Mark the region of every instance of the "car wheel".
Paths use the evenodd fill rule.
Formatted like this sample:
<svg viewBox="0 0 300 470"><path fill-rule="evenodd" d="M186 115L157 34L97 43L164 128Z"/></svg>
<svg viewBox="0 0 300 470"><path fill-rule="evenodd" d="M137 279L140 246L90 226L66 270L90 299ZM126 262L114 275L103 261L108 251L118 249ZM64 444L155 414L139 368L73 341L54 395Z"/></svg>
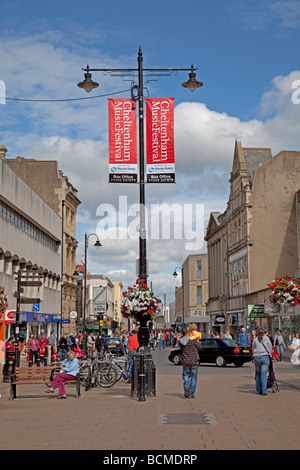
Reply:
<svg viewBox="0 0 300 470"><path fill-rule="evenodd" d="M223 356L219 355L216 358L215 362L218 367L225 367L226 365L226 361Z"/></svg>
<svg viewBox="0 0 300 470"><path fill-rule="evenodd" d="M178 354L176 355L175 355L173 359L173 363L176 365L180 365L181 363L181 359L179 354Z"/></svg>

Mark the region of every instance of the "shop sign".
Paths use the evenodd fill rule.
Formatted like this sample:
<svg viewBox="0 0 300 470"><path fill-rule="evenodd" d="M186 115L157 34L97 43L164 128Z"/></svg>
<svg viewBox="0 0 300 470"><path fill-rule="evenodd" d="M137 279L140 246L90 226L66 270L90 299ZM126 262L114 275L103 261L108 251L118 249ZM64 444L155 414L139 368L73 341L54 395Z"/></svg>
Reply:
<svg viewBox="0 0 300 470"><path fill-rule="evenodd" d="M206 316L206 310L195 310L194 313L195 316Z"/></svg>
<svg viewBox="0 0 300 470"><path fill-rule="evenodd" d="M56 320L52 314L48 314L29 312L22 312L22 321L29 322L36 322L49 323Z"/></svg>
<svg viewBox="0 0 300 470"><path fill-rule="evenodd" d="M251 305L248 305L248 317L253 318L258 318L265 317L265 315L264 304L255 304Z"/></svg>
<svg viewBox="0 0 300 470"><path fill-rule="evenodd" d="M5 313L5 323L14 323L15 319L15 310L6 310Z"/></svg>
<svg viewBox="0 0 300 470"><path fill-rule="evenodd" d="M224 324L225 322L225 315L216 315L214 320L214 324L217 325Z"/></svg>

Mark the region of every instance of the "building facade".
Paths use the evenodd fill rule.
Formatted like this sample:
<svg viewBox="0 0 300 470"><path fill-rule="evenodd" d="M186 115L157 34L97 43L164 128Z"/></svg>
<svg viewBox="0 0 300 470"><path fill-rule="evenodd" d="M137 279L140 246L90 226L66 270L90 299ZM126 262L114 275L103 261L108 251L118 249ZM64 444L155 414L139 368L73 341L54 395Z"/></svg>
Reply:
<svg viewBox="0 0 300 470"><path fill-rule="evenodd" d="M42 287L25 287L21 297L40 299L40 303L34 305L22 303L20 309L22 313L20 320L22 321L20 332L22 337L26 338L30 332L37 334L42 327L49 333L52 328L58 334L60 321L61 289L60 285L61 275L61 217L7 164L6 154L7 150L1 144L0 149L0 255L0 285L4 287L8 302L8 310L5 315L0 317L0 340L7 339L11 334L14 323L14 312L16 308L16 296L17 286L16 273L20 270L23 276L22 281L28 281L34 274L36 279L42 281Z"/></svg>
<svg viewBox="0 0 300 470"><path fill-rule="evenodd" d="M244 148L238 138L235 145L232 171L230 181L230 194L226 211L222 214L215 212L211 213L205 238L208 249L209 277L209 298L207 308L212 329L220 331L229 330L236 339L238 329L243 326L247 327L249 332L257 323L257 318L264 318L264 325L273 330L284 320L268 301L270 290L267 285L276 278L287 274L293 276L299 266L298 255L298 236L296 212L296 202L300 184L300 152L283 151L273 157L271 149L253 148Z"/></svg>
<svg viewBox="0 0 300 470"><path fill-rule="evenodd" d="M122 294L123 284L119 281L112 281L112 283L114 287L113 294L114 292L114 315L113 320L120 331L123 328L127 328L127 319L123 318L121 311L121 306Z"/></svg>
<svg viewBox="0 0 300 470"><path fill-rule="evenodd" d="M61 231L63 235L63 241L61 253L62 257L61 260L62 282L61 287L62 291L61 306L63 322L63 330L65 333L74 332L76 327L75 319L70 319L70 312L74 311L76 307L76 280L74 276L76 263L75 262L77 244L76 235L76 213L80 202L77 196L77 191L69 181L67 177L59 170L57 161L46 161L30 159L26 159L22 157L18 157L14 159L5 159L8 166L16 173L61 217Z"/></svg>
<svg viewBox="0 0 300 470"><path fill-rule="evenodd" d="M187 257L182 266L182 285L175 288L175 323L180 326L183 324L193 323L197 324L198 331L206 331L209 321L206 311L206 303L208 299L208 254L195 254Z"/></svg>

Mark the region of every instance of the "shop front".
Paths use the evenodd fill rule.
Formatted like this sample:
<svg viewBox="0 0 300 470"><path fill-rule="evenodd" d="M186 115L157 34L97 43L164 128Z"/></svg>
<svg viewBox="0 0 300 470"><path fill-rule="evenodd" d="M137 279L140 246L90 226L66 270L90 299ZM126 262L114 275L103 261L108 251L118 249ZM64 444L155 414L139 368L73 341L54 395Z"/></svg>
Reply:
<svg viewBox="0 0 300 470"><path fill-rule="evenodd" d="M300 333L300 306L287 304L279 306L276 306L270 303L260 304L248 305L248 317L247 322L249 331L253 331L260 327L264 328L266 330L273 336L275 335L278 329L282 330L283 334L287 342L291 340L295 333Z"/></svg>
<svg viewBox="0 0 300 470"><path fill-rule="evenodd" d="M38 335L43 328L47 338L49 336L51 331L54 330L57 340L59 336L59 328L61 319L60 315L54 314L49 314L29 312L22 312L20 320L21 322L19 326L20 330L20 339L28 340L30 334ZM15 310L10 310L5 312L5 340L12 336L13 336L13 332L15 320Z"/></svg>

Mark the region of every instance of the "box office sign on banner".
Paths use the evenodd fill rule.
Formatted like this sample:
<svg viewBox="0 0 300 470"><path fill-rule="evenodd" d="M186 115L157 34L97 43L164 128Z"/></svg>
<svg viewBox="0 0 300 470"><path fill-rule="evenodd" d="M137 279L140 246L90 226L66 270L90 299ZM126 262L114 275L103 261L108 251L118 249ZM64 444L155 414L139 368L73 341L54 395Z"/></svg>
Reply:
<svg viewBox="0 0 300 470"><path fill-rule="evenodd" d="M109 117L109 182L116 183L137 183L137 137L136 114L136 106L135 101L128 99L108 99Z"/></svg>
<svg viewBox="0 0 300 470"><path fill-rule="evenodd" d="M147 147L147 183L175 183L175 167L174 144L174 98L161 98L157 99L146 99L146 127Z"/></svg>

